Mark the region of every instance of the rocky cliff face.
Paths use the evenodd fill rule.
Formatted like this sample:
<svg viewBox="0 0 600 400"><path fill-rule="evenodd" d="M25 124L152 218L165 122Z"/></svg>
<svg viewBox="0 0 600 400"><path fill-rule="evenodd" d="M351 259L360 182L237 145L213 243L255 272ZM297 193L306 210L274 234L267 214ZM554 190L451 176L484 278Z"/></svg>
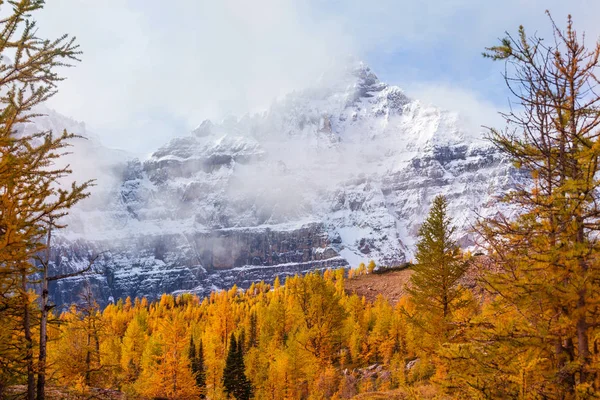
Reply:
<svg viewBox="0 0 600 400"><path fill-rule="evenodd" d="M52 257L56 272L61 274L84 268L91 262L96 273L55 282L50 289L57 304L67 304L77 300L77 296L88 283L92 285L101 304L120 298L140 296L153 297L165 293L180 291L193 291L201 295L208 295L211 291L234 286L248 287L251 283L263 280L270 281L275 277L307 272L311 270L344 266L348 264L333 248L323 225L314 223L289 230L274 230L268 227L224 229L202 232L175 234L142 234L115 242L111 240L59 240L54 247Z"/></svg>
<svg viewBox="0 0 600 400"><path fill-rule="evenodd" d="M334 266L353 265L372 259L381 265L397 265L411 258L414 237L434 195L442 193L450 199L450 210L460 230L460 242L466 246L472 243L467 231L477 214L488 215L498 211L495 197L523 178L476 132L464 132L459 116L408 98L401 89L381 83L368 67L358 63L332 78L325 78L313 88L286 96L262 114L227 119L218 125L206 120L188 136L174 139L143 161L101 147L95 140L77 142L75 154L83 155L91 176L100 173L100 181L91 199L82 203L68 218L69 228L61 233L53 252L55 268L66 271L80 267L99 254L94 264L97 274L58 283L51 289L56 303L74 302L84 282L91 282L101 303L128 296L157 296L164 292L188 290L203 294L235 284L246 288L252 281ZM53 114L39 122L59 124L60 118ZM84 127L71 123L70 128L85 135Z"/></svg>

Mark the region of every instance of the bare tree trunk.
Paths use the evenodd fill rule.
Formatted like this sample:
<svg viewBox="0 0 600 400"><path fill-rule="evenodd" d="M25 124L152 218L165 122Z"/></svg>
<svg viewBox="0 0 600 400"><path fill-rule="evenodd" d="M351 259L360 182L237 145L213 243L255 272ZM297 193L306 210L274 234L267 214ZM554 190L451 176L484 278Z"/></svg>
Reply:
<svg viewBox="0 0 600 400"><path fill-rule="evenodd" d="M42 278L41 283L42 285L40 301L40 308L41 312L40 323L40 331L38 365L37 396L37 400L44 400L45 398L46 365L47 349L47 327L48 315L50 308L48 305L48 272L50 257L51 231L51 225L48 230L45 259L42 263Z"/></svg>
<svg viewBox="0 0 600 400"><path fill-rule="evenodd" d="M81 270L61 275L49 276L49 272L51 249L51 242L52 236L51 232L54 225L53 218L50 218L48 224L48 231L44 257L38 257L37 259L42 266L42 270L40 306L41 313L40 322L40 334L38 364L37 395L37 400L45 400L46 367L47 357L47 329L49 313L53 306L49 305L49 282L53 281L81 275L90 270L97 256L89 262L88 266Z"/></svg>
<svg viewBox="0 0 600 400"><path fill-rule="evenodd" d="M577 331L578 349L579 359L581 360L580 375L580 382L585 383L592 380L589 375L589 369L591 361L590 357L588 335L588 325L584 315L577 320ZM585 292L579 296L578 306L581 308L585 307Z"/></svg>
<svg viewBox="0 0 600 400"><path fill-rule="evenodd" d="M90 349L91 343L91 335L90 328L88 325L87 340L86 361L85 382L88 387L90 386L91 382L91 353Z"/></svg>
<svg viewBox="0 0 600 400"><path fill-rule="evenodd" d="M86 366L85 371L85 382L87 386L91 386L93 373L99 371L102 367L100 363L99 327L97 325L98 314L97 316L98 307L93 294L91 287L88 282L86 286L81 298L84 303L81 307L83 313L85 317L84 319L86 323L86 357L85 362Z"/></svg>
<svg viewBox="0 0 600 400"><path fill-rule="evenodd" d="M48 283L46 279L47 269L44 267L44 276L42 282L41 309L40 332L39 354L38 359L38 369L37 392L37 400L45 400L45 379L46 367L47 345L47 331L48 307L47 303L48 301Z"/></svg>
<svg viewBox="0 0 600 400"><path fill-rule="evenodd" d="M28 280L26 271L22 271L22 277L21 284L23 307L23 329L25 337L26 347L26 351L25 358L27 370L27 391L26 400L35 400L35 370L33 360L33 343L31 331L31 319L27 289L27 284Z"/></svg>

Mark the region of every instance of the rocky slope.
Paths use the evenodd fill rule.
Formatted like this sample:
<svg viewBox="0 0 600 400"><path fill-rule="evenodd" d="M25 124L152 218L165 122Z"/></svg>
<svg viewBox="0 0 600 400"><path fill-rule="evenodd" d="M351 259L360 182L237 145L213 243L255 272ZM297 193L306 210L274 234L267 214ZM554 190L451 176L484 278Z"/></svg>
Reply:
<svg viewBox="0 0 600 400"><path fill-rule="evenodd" d="M290 94L274 103L265 113L227 119L220 124L205 121L189 135L172 140L143 161L102 147L95 139L77 142L73 165L88 165L88 176L100 176L93 196L75 209L68 218L69 228L60 234L53 251L55 268L65 271L81 267L93 256L96 274L60 282L51 289L56 303L74 302L85 281L91 283L101 304L126 296L157 296L164 292L190 290L203 294L235 284L244 287L253 281L333 266L353 265L373 258L380 265L398 265L410 259L415 235L433 197L443 192L450 200L450 210L461 233L461 244L471 245L468 229L477 214L487 215L498 210L495 197L523 178L476 132L465 132L459 116L408 98L400 88L383 84L364 64L355 64L333 77L327 75L315 87ZM85 136L85 128L52 113L39 124L64 125Z"/></svg>

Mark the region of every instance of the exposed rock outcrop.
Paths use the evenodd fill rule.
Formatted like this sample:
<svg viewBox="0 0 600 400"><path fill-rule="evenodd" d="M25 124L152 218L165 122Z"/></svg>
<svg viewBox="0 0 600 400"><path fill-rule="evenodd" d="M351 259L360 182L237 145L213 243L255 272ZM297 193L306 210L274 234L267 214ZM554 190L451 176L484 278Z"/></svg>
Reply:
<svg viewBox="0 0 600 400"><path fill-rule="evenodd" d="M372 259L379 265L401 265L412 257L413 240L434 195L446 194L464 246L472 244L469 229L477 214L492 215L500 209L495 198L524 177L477 133L464 130L457 115L409 99L400 88L383 84L367 66L358 64L310 89L291 94L273 104L266 112L238 119L229 118L221 123L205 121L189 135L173 140L142 161L101 147L95 139L76 144L75 154L86 154L84 165L101 165L88 171L91 177L101 174L101 179L91 198L72 211L68 218L69 228L60 234L53 252L55 268L66 271L82 267L93 254L101 254L94 264L98 275L61 281L51 288L54 301L62 304L75 301L83 283L90 281L101 304L127 296L157 296L164 292L187 290L203 294L235 284L245 288L253 281L334 266L353 265ZM39 124L58 126L62 118L53 113ZM84 127L65 120L65 125L85 136Z"/></svg>

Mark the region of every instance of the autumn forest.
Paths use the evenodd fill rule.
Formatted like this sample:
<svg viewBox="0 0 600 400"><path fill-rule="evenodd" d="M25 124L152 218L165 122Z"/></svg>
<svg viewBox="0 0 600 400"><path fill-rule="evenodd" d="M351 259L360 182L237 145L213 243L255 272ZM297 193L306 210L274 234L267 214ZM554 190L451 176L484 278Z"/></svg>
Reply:
<svg viewBox="0 0 600 400"><path fill-rule="evenodd" d="M0 1L11 12L0 20L0 188L0 398L51 399L430 399L591 399L600 397L600 100L598 75L600 44L578 34L570 16L563 27L548 16L553 35L545 41L521 28L484 52L491 61L506 63L505 78L515 106L505 115L506 129L488 129L488 138L518 170L526 172L527 180L497 200L509 211L472 222L473 245L464 250L458 245L446 197L436 196L416 237L413 261L394 269L372 263L278 278L272 282L256 282L247 289L232 288L203 298L190 293L164 294L157 299L125 298L100 308L90 285L80 293L78 303L57 308L47 293L50 282L94 273L93 264L68 274L56 275L49 262L54 232L64 228L63 218L72 206L88 197L95 182L61 184L73 171L59 162L75 136L68 132L31 132L18 128L36 118L40 106L56 92L62 66L79 64L80 48L69 34L52 40L38 38L33 15L45 5L43 0ZM408 277L400 299L391 299L381 292L369 299L347 287L368 277L384 280L400 270Z"/></svg>

